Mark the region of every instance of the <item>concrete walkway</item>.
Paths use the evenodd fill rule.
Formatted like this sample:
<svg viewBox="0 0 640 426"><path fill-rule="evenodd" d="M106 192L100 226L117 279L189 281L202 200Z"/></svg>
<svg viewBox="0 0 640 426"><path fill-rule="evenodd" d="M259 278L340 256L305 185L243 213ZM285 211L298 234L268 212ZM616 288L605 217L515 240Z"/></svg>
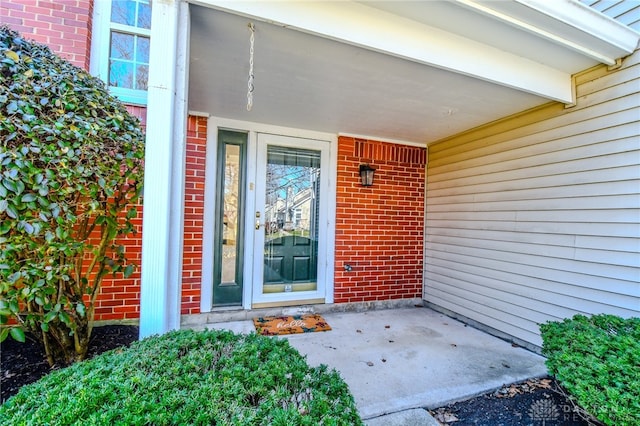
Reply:
<svg viewBox="0 0 640 426"><path fill-rule="evenodd" d="M543 357L494 337L427 308L418 307L358 312L322 314L331 327L332 331L285 336L307 359L311 365L325 364L338 370L349 386L363 420L369 425L435 425L439 424L424 410L414 410L418 408L435 408L498 388L504 384L547 375ZM229 329L238 332L249 333L255 331L251 321L236 321L227 323L207 324L208 328Z"/></svg>

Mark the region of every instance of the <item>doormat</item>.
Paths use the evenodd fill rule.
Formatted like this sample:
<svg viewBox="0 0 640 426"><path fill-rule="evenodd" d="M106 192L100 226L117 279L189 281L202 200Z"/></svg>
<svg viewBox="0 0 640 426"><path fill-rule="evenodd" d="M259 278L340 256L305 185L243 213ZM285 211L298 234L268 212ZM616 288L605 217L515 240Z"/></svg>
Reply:
<svg viewBox="0 0 640 426"><path fill-rule="evenodd" d="M277 316L259 317L253 319L257 334L268 336L314 332L327 331L331 330L331 328L320 314L307 314L306 315L284 316Z"/></svg>

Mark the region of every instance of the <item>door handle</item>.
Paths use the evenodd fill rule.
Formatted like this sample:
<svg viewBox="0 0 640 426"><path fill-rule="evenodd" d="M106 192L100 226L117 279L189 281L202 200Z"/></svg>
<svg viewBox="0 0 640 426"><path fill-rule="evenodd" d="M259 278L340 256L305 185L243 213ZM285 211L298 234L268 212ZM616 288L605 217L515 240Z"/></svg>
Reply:
<svg viewBox="0 0 640 426"><path fill-rule="evenodd" d="M256 230L259 230L261 225L259 220L260 219L256 220L255 227Z"/></svg>

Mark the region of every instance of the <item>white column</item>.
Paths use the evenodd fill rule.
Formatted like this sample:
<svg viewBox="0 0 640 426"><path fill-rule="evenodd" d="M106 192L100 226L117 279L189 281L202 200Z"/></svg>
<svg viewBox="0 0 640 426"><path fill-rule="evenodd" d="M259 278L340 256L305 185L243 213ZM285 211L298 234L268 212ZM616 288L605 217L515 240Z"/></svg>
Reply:
<svg viewBox="0 0 640 426"><path fill-rule="evenodd" d="M143 209L140 334L141 338L179 328L180 324L180 293L182 262L182 246L184 203L184 167L186 112L186 61L189 32L188 19L188 6L179 0L155 0L153 4L148 89L148 100Z"/></svg>

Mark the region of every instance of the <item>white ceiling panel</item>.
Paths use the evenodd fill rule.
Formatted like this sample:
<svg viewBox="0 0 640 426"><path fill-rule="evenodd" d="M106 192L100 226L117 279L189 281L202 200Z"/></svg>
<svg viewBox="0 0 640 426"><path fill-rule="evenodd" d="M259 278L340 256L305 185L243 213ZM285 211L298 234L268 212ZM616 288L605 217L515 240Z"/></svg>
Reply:
<svg viewBox="0 0 640 426"><path fill-rule="evenodd" d="M333 36L336 32L310 31L320 26L314 22L305 29L265 20L266 13L248 14L256 4L262 12L270 2L213 2L204 0L190 6L191 23L189 89L189 109L219 117L334 133L346 133L422 144L426 144L454 134L548 102L550 97L525 91L527 78L517 73L530 62L532 69L554 69L570 78L570 74L597 64L596 60L572 49L486 14L480 13L462 2L369 1L357 3L352 11L370 10L372 19L389 16L389 22L405 23L454 41L450 54L459 65L453 70L427 64L421 60L419 45L412 55L394 54L379 48L381 36L375 34L375 28L360 23L363 33L354 33L354 39L345 41ZM247 112L247 84L249 68L249 22L255 24L254 77L253 108ZM228 4L244 11L223 11L218 3ZM543 73L533 73L528 79L533 87L537 76L543 80ZM512 3L499 13L514 6L518 15L525 12ZM495 61L487 61L487 53L496 52ZM371 44L361 35L370 30ZM499 77L492 81L492 75L505 76L502 85ZM325 6L320 2L305 2L310 5ZM477 74L472 66L483 64ZM535 12L535 19L548 19ZM424 45L425 50L434 50L432 45ZM424 40L437 43L438 37ZM514 85L509 82L509 72L513 77ZM292 20L305 21L293 15ZM467 47L479 45L477 50ZM326 22L328 16L318 20Z"/></svg>

